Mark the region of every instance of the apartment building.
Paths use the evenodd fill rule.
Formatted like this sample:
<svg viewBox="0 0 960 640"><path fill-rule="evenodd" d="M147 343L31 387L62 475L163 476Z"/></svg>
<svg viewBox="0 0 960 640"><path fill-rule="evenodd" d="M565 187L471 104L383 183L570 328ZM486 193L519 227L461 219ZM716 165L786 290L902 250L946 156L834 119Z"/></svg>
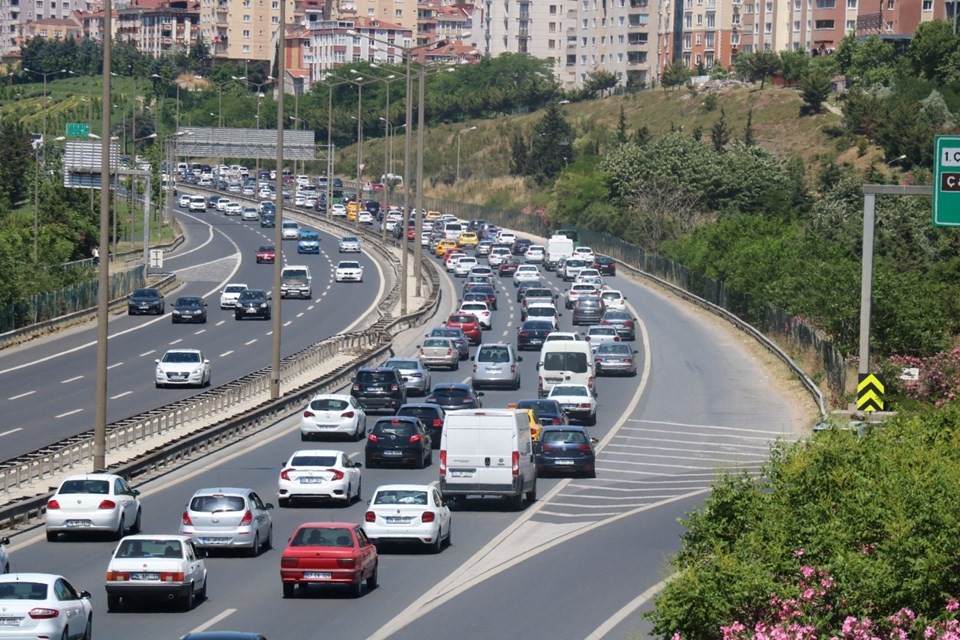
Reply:
<svg viewBox="0 0 960 640"><path fill-rule="evenodd" d="M94 8L89 0L0 0L0 55L6 56L19 53L20 45L24 37L34 37L34 32L45 31L51 33L58 30L53 23L42 26L44 20L72 20L74 11L89 11ZM24 28L28 22L38 23L37 28L31 27L29 35ZM61 25L61 31L68 25Z"/></svg>
<svg viewBox="0 0 960 640"><path fill-rule="evenodd" d="M138 50L154 57L179 51L188 52L195 43L199 29L199 3L194 0L138 0L138 2L117 12L118 25L117 32L120 38L135 45Z"/></svg>
<svg viewBox="0 0 960 640"><path fill-rule="evenodd" d="M328 71L346 63L364 61L392 64L399 64L404 61L402 48L414 47L414 29L393 23L365 18L320 21L309 30L309 42L302 55L302 67L309 71L310 82L316 82ZM355 30L358 35L354 36L346 32ZM365 36L371 36L382 42L376 42Z"/></svg>
<svg viewBox="0 0 960 640"><path fill-rule="evenodd" d="M280 0L200 0L199 22L200 34L216 58L231 60L264 61L273 62L275 58L275 40L280 21ZM287 23L299 22L295 0L284 0Z"/></svg>
<svg viewBox="0 0 960 640"><path fill-rule="evenodd" d="M335 20L342 20L361 19L399 26L411 30L416 39L418 24L418 0L329 0L331 12L330 19Z"/></svg>

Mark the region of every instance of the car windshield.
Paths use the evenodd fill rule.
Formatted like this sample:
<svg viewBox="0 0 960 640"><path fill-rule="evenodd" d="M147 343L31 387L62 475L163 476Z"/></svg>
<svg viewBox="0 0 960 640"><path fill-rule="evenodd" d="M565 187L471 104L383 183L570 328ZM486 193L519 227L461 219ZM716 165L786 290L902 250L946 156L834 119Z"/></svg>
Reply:
<svg viewBox="0 0 960 640"><path fill-rule="evenodd" d="M151 539L135 539L124 539L118 547L115 557L120 558L182 558L183 554L181 541L175 540Z"/></svg>
<svg viewBox="0 0 960 640"><path fill-rule="evenodd" d="M338 264L338 268L345 269L358 269L360 266L358 262L341 262Z"/></svg>
<svg viewBox="0 0 960 640"><path fill-rule="evenodd" d="M300 239L308 241L314 241L318 240L319 236L317 232L309 231L302 231L300 235Z"/></svg>
<svg viewBox="0 0 960 640"><path fill-rule="evenodd" d="M541 435L541 442L587 444L587 437L579 431L555 430L546 430Z"/></svg>
<svg viewBox="0 0 960 640"><path fill-rule="evenodd" d="M225 289L225 293L239 293L246 290L247 287L244 285L228 285Z"/></svg>
<svg viewBox="0 0 960 640"><path fill-rule="evenodd" d="M588 397L588 395L586 387L577 385L555 385L551 391L551 395Z"/></svg>
<svg viewBox="0 0 960 640"><path fill-rule="evenodd" d="M537 412L557 412L557 407L555 401L549 400L523 400L516 405L520 409L531 409Z"/></svg>
<svg viewBox="0 0 960 640"><path fill-rule="evenodd" d="M108 495L110 484L108 480L85 479L77 479L73 480L68 480L63 483L58 492L60 494L93 494Z"/></svg>
<svg viewBox="0 0 960 640"><path fill-rule="evenodd" d="M374 502L375 505L390 504L428 505L427 493L425 491L411 490L383 490L377 492Z"/></svg>
<svg viewBox="0 0 960 640"><path fill-rule="evenodd" d="M357 377L357 382L370 383L388 383L396 381L395 374L391 371L360 371Z"/></svg>
<svg viewBox="0 0 960 640"><path fill-rule="evenodd" d="M47 599L48 585L43 583L37 582L15 581L17 582L7 582L0 584L0 600L36 600L41 601ZM13 618L19 624L20 618Z"/></svg>
<svg viewBox="0 0 960 640"><path fill-rule="evenodd" d="M196 496L191 500L190 507L191 511L212 513L223 512L232 512L245 510L246 506L246 502L243 497L233 495L229 496L225 495L206 495L204 496Z"/></svg>
<svg viewBox="0 0 960 640"><path fill-rule="evenodd" d="M596 352L596 355L631 355L631 351L629 346L621 344L604 344L599 347Z"/></svg>
<svg viewBox="0 0 960 640"><path fill-rule="evenodd" d="M461 339L463 338L461 329L434 329L431 334L431 336L443 337L447 337L455 339Z"/></svg>
<svg viewBox="0 0 960 640"><path fill-rule="evenodd" d="M326 527L322 528L304 527L297 531L290 543L291 546L354 547L353 538L349 529L343 528Z"/></svg>
<svg viewBox="0 0 960 640"><path fill-rule="evenodd" d="M429 338L424 341L424 348L449 348L450 346L448 338Z"/></svg>
<svg viewBox="0 0 960 640"><path fill-rule="evenodd" d="M299 227L298 223L294 222L283 222L281 227L289 229L292 228L297 228Z"/></svg>
<svg viewBox="0 0 960 640"><path fill-rule="evenodd" d="M455 323L470 324L476 321L475 317L471 315L459 314L451 316L447 322Z"/></svg>
<svg viewBox="0 0 960 640"><path fill-rule="evenodd" d="M462 310L474 311L478 311L482 312L488 310L484 303L471 303L469 302L462 305Z"/></svg>
<svg viewBox="0 0 960 640"><path fill-rule="evenodd" d="M409 416L430 421L440 417L437 409L433 407L421 406L406 406L399 409L397 413L398 416Z"/></svg>
<svg viewBox="0 0 960 640"><path fill-rule="evenodd" d="M391 419L377 422L373 429L373 433L377 435L386 436L408 437L416 434L416 428L414 424L405 420L395 420Z"/></svg>
<svg viewBox="0 0 960 640"><path fill-rule="evenodd" d="M545 297L552 298L552 293L549 289L541 288L530 288L525 291L525 297L528 298Z"/></svg>
<svg viewBox="0 0 960 640"><path fill-rule="evenodd" d="M337 462L337 455L304 454L293 456L290 462L290 467L329 467L334 466Z"/></svg>
<svg viewBox="0 0 960 640"><path fill-rule="evenodd" d="M341 239L342 242L347 243L356 243L360 241L355 237L351 236L350 236L346 236Z"/></svg>
<svg viewBox="0 0 960 640"><path fill-rule="evenodd" d="M199 353L191 352L166 352L160 362L169 363L200 363L201 358Z"/></svg>
<svg viewBox="0 0 960 640"><path fill-rule="evenodd" d="M310 409L317 411L341 411L346 410L349 406L349 402L345 400L334 398L323 398L310 401Z"/></svg>
<svg viewBox="0 0 960 640"><path fill-rule="evenodd" d="M568 259L565 263L565 267L580 268L585 267L587 263L586 261L578 259Z"/></svg>
<svg viewBox="0 0 960 640"><path fill-rule="evenodd" d="M265 252L274 252L276 249L272 246L261 246L258 251Z"/></svg>
<svg viewBox="0 0 960 640"><path fill-rule="evenodd" d="M415 360L410 360L392 359L383 364L384 367L406 370L419 369L419 363Z"/></svg>
<svg viewBox="0 0 960 640"><path fill-rule="evenodd" d="M156 290L152 289L140 288L142 289L136 289L131 296L135 297L154 298L159 296Z"/></svg>
<svg viewBox="0 0 960 640"><path fill-rule="evenodd" d="M247 301L265 301L266 297L265 293L261 291L244 290L240 295L239 298L240 302Z"/></svg>
<svg viewBox="0 0 960 640"><path fill-rule="evenodd" d="M177 299L174 306L202 306L203 302L201 298L191 297L182 297Z"/></svg>
<svg viewBox="0 0 960 640"><path fill-rule="evenodd" d="M575 373L585 373L588 369L587 356L585 353L573 352L550 352L545 355L544 360L543 369L551 371L569 371Z"/></svg>
<svg viewBox="0 0 960 640"><path fill-rule="evenodd" d="M508 348L504 346L481 346L476 357L478 362L501 363L506 363L510 362L510 353Z"/></svg>

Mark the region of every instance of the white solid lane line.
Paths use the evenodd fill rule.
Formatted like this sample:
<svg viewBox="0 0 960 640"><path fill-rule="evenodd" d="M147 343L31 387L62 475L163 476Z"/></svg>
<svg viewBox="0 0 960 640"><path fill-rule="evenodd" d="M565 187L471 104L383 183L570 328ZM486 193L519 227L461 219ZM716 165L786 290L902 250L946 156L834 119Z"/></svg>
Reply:
<svg viewBox="0 0 960 640"><path fill-rule="evenodd" d="M191 630L190 633L199 633L204 631L215 625L236 612L236 608L231 608L223 611L204 623Z"/></svg>
<svg viewBox="0 0 960 640"><path fill-rule="evenodd" d="M111 396L110 400L115 400L124 397L133 393L133 391L127 391L113 396Z"/></svg>
<svg viewBox="0 0 960 640"><path fill-rule="evenodd" d="M60 381L61 384L64 384L82 379L85 376L81 375L80 375Z"/></svg>
<svg viewBox="0 0 960 640"><path fill-rule="evenodd" d="M61 418L81 412L84 409L80 408L71 411L60 414L54 417L58 419Z"/></svg>
<svg viewBox="0 0 960 640"><path fill-rule="evenodd" d="M18 432L22 430L22 428L16 428L1 432L0 433L0 437L1 437L12 434Z"/></svg>
<svg viewBox="0 0 960 640"><path fill-rule="evenodd" d="M8 398L8 400L14 400L29 396L37 392L36 391L36 390L26 392Z"/></svg>
<svg viewBox="0 0 960 640"><path fill-rule="evenodd" d="M230 350L223 353L218 356L222 358L227 356L233 353L235 351L231 350Z"/></svg>
<svg viewBox="0 0 960 640"><path fill-rule="evenodd" d="M108 366L107 369L109 370L115 368L124 364L123 362L118 362L116 363Z"/></svg>
<svg viewBox="0 0 960 640"><path fill-rule="evenodd" d="M257 342L258 339L254 338L244 343L246 347L247 346L248 346L256 342Z"/></svg>
<svg viewBox="0 0 960 640"><path fill-rule="evenodd" d="M152 350L139 354L139 357L144 357L152 354L156 352L156 350Z"/></svg>

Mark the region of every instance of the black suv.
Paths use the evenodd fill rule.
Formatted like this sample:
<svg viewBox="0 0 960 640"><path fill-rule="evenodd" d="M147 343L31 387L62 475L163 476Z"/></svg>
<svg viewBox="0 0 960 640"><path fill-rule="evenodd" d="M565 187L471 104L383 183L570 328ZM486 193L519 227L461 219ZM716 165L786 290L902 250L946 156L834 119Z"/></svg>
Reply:
<svg viewBox="0 0 960 640"><path fill-rule="evenodd" d="M155 288L138 288L128 296L128 315L147 314L163 315L165 311L165 304L163 295Z"/></svg>
<svg viewBox="0 0 960 640"><path fill-rule="evenodd" d="M351 395L356 398L363 407L365 411L384 410L394 413L402 405L406 403L406 388L399 370L392 368L376 367L374 368L361 368L354 379L351 389Z"/></svg>
<svg viewBox="0 0 960 640"><path fill-rule="evenodd" d="M241 292L234 308L236 321L245 318L252 318L257 317L270 320L271 316L271 299L264 290L254 289L248 289Z"/></svg>
<svg viewBox="0 0 960 640"><path fill-rule="evenodd" d="M605 312L605 306L601 298L594 296L583 296L578 299L574 305L572 322L575 326L585 324L589 325L594 324L599 324Z"/></svg>
<svg viewBox="0 0 960 640"><path fill-rule="evenodd" d="M189 296L183 296L176 299L173 305L172 322L174 324L185 322L190 322L207 323L207 304L201 297Z"/></svg>
<svg viewBox="0 0 960 640"><path fill-rule="evenodd" d="M432 463L432 451L431 438L420 419L412 416L397 417L379 419L368 435L365 447L365 463L368 468L374 468L389 463L411 464L415 468L421 469Z"/></svg>

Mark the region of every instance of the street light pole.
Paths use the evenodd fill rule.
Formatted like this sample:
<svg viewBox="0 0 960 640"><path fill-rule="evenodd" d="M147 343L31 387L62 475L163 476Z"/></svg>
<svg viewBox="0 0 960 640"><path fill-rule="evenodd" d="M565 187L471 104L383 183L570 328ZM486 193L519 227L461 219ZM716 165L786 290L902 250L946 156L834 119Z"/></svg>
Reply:
<svg viewBox="0 0 960 640"><path fill-rule="evenodd" d="M43 142L46 143L47 133L47 113L49 109L47 87L47 79L49 76L61 73L67 73L66 69L59 70L45 73L26 68L23 71L42 76L43 80L43 126Z"/></svg>
<svg viewBox="0 0 960 640"><path fill-rule="evenodd" d="M281 391L280 385L281 361L281 328L282 330L280 296L283 261L283 240L282 236L283 218L283 173L284 151L284 110L286 66L286 0L279 0L279 31L277 55L278 75L281 81L277 102L276 197L276 220L274 238L276 250L273 278L273 296L279 300L272 308L272 349L270 385L271 399L279 399Z"/></svg>
<svg viewBox="0 0 960 640"><path fill-rule="evenodd" d="M422 271L421 267L422 253L422 246L421 242L423 215L423 167L424 157L423 153L424 141L425 101L425 77L426 65L421 63L419 72L418 100L417 104L418 114L417 137L418 135L416 194L416 204L414 212L415 219L414 264L415 296L420 297L422 293L421 279Z"/></svg>
<svg viewBox="0 0 960 640"><path fill-rule="evenodd" d="M456 178L455 182L459 182L460 178L460 170L461 148L461 140L460 138L463 133L475 130L478 128L476 126L472 126L458 132L457 137L457 149L456 172Z"/></svg>

